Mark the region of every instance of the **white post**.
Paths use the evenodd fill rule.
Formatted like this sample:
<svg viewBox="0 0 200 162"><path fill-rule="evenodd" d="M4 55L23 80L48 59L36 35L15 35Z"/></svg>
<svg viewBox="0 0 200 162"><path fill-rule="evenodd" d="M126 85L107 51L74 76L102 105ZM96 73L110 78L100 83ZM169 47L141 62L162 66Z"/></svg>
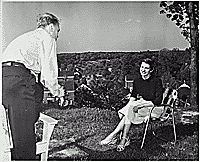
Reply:
<svg viewBox="0 0 200 162"><path fill-rule="evenodd" d="M1 141L0 152L0 161L11 161L11 155L10 148L11 150L9 143L10 140L9 137L6 116L6 112L3 105L2 104L2 64L1 62L0 75L0 137ZM2 44L0 43L1 48L0 49L2 49ZM2 50L0 56L2 56L2 52L3 52ZM2 35L2 31L1 29L1 33ZM0 60L2 60L1 57Z"/></svg>

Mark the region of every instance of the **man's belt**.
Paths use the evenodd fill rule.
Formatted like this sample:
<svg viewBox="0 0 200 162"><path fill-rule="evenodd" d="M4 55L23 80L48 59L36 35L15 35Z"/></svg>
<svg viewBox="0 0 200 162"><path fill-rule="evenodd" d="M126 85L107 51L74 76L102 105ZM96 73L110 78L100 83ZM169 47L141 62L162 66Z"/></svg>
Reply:
<svg viewBox="0 0 200 162"><path fill-rule="evenodd" d="M26 66L22 63L11 61L7 61L9 62L3 62L2 65L3 67L12 66L24 67Z"/></svg>
<svg viewBox="0 0 200 162"><path fill-rule="evenodd" d="M4 67L13 66L26 68L24 64L22 63L11 61L7 61L9 62L3 62L2 65ZM36 78L36 82L38 82L39 83L41 79L41 73L37 74L35 72L31 71L35 76Z"/></svg>

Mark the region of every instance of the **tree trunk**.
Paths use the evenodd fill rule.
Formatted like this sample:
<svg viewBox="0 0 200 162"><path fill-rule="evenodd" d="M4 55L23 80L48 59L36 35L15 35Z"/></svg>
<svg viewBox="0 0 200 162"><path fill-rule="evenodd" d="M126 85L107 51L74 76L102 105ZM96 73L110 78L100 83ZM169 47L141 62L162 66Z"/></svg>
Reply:
<svg viewBox="0 0 200 162"><path fill-rule="evenodd" d="M195 28L194 19L194 13L193 2L189 2L189 7L190 23L190 33L191 55L191 63L190 68L191 90L191 99L190 97L191 106L196 106L198 105L197 82L197 53L198 49L197 40L196 38L198 33L197 29Z"/></svg>

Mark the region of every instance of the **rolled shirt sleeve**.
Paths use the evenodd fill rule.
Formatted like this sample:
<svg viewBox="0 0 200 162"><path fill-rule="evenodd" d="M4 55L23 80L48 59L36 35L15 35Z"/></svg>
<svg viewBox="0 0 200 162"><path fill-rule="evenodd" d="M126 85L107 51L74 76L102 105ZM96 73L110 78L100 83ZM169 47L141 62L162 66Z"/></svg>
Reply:
<svg viewBox="0 0 200 162"><path fill-rule="evenodd" d="M42 43L43 47L43 50L41 58L41 80L44 81L45 85L45 87L47 87L54 96L58 96L59 95L59 91L57 90L61 87L60 86L58 83L58 67L57 63L56 46L56 41L52 38L47 38L49 39L45 39Z"/></svg>

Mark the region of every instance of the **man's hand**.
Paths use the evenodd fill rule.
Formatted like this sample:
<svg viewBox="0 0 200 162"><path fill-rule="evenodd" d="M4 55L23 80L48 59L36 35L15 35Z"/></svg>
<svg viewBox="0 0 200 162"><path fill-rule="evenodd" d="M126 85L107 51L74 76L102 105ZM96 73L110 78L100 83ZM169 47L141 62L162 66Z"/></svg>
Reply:
<svg viewBox="0 0 200 162"><path fill-rule="evenodd" d="M62 85L59 89L58 98L59 96L59 98L64 96L65 95L64 92L65 94L64 87Z"/></svg>
<svg viewBox="0 0 200 162"><path fill-rule="evenodd" d="M138 107L136 106L134 106L133 109L134 112L138 112Z"/></svg>

